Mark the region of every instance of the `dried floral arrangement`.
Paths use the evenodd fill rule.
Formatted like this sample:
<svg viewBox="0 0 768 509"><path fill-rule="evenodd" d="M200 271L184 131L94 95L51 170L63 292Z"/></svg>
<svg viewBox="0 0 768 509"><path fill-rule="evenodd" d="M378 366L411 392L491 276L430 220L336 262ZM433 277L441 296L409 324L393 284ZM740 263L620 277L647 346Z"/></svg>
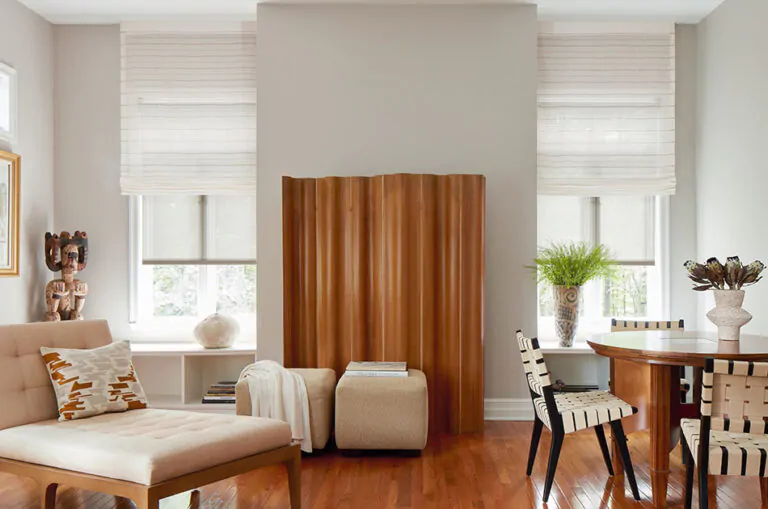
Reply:
<svg viewBox="0 0 768 509"><path fill-rule="evenodd" d="M709 258L704 265L691 260L686 261L684 265L688 272L688 277L696 283L693 289L697 291L705 291L710 289L725 290L727 284L727 289L739 291L742 287L754 284L762 279L761 273L766 267L761 261L757 260L743 266L738 256L728 257L724 265L715 257Z"/></svg>

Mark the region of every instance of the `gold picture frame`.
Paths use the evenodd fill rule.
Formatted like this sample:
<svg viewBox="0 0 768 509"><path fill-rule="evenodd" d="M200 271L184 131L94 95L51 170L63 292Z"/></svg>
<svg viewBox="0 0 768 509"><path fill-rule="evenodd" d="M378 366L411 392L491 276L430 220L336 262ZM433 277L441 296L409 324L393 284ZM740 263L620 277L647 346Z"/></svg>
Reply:
<svg viewBox="0 0 768 509"><path fill-rule="evenodd" d="M0 150L0 277L14 277L19 275L19 242L20 220L20 155Z"/></svg>

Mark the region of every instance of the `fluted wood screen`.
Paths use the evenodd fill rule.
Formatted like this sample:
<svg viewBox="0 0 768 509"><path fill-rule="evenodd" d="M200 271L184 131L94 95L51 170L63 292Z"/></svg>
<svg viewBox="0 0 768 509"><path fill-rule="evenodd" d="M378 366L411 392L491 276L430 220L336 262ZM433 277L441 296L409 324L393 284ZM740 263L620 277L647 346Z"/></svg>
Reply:
<svg viewBox="0 0 768 509"><path fill-rule="evenodd" d="M400 174L371 177L332 177L317 179L283 178L284 355L286 367L330 367L340 376L350 360L407 361L409 367L423 370L429 383L430 431L471 432L483 430L484 251L485 239L485 176L475 175L410 175Z"/></svg>

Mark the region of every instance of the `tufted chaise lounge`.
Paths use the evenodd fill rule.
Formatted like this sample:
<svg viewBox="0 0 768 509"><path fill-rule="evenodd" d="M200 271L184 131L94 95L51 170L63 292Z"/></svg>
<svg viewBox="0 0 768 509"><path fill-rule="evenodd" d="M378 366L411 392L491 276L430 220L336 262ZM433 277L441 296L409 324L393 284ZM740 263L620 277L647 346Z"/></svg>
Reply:
<svg viewBox="0 0 768 509"><path fill-rule="evenodd" d="M253 470L262 466L285 463L288 471L291 508L300 509L300 453L298 445L291 445L291 431L286 423L270 419L152 409L106 414L79 420L59 422L56 400L47 371L39 351L41 346L68 348L96 348L112 342L109 328L105 320L0 326L0 471L32 478L41 486L41 503L43 508L54 509L57 484L107 493L133 500L139 509L157 509L160 499Z"/></svg>

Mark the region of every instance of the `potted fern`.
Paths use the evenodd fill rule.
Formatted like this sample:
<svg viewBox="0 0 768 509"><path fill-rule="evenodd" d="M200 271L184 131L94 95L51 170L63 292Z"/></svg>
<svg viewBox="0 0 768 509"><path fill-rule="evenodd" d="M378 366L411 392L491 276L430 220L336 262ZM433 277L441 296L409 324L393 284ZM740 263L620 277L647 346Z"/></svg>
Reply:
<svg viewBox="0 0 768 509"><path fill-rule="evenodd" d="M556 331L561 347L572 347L578 323L581 287L590 280L601 277L609 277L614 271L614 261L605 245L589 246L583 242L578 243L553 243L548 247L539 248L537 257L535 260L536 266L531 268L537 271L538 282L546 282L552 286L554 294Z"/></svg>

